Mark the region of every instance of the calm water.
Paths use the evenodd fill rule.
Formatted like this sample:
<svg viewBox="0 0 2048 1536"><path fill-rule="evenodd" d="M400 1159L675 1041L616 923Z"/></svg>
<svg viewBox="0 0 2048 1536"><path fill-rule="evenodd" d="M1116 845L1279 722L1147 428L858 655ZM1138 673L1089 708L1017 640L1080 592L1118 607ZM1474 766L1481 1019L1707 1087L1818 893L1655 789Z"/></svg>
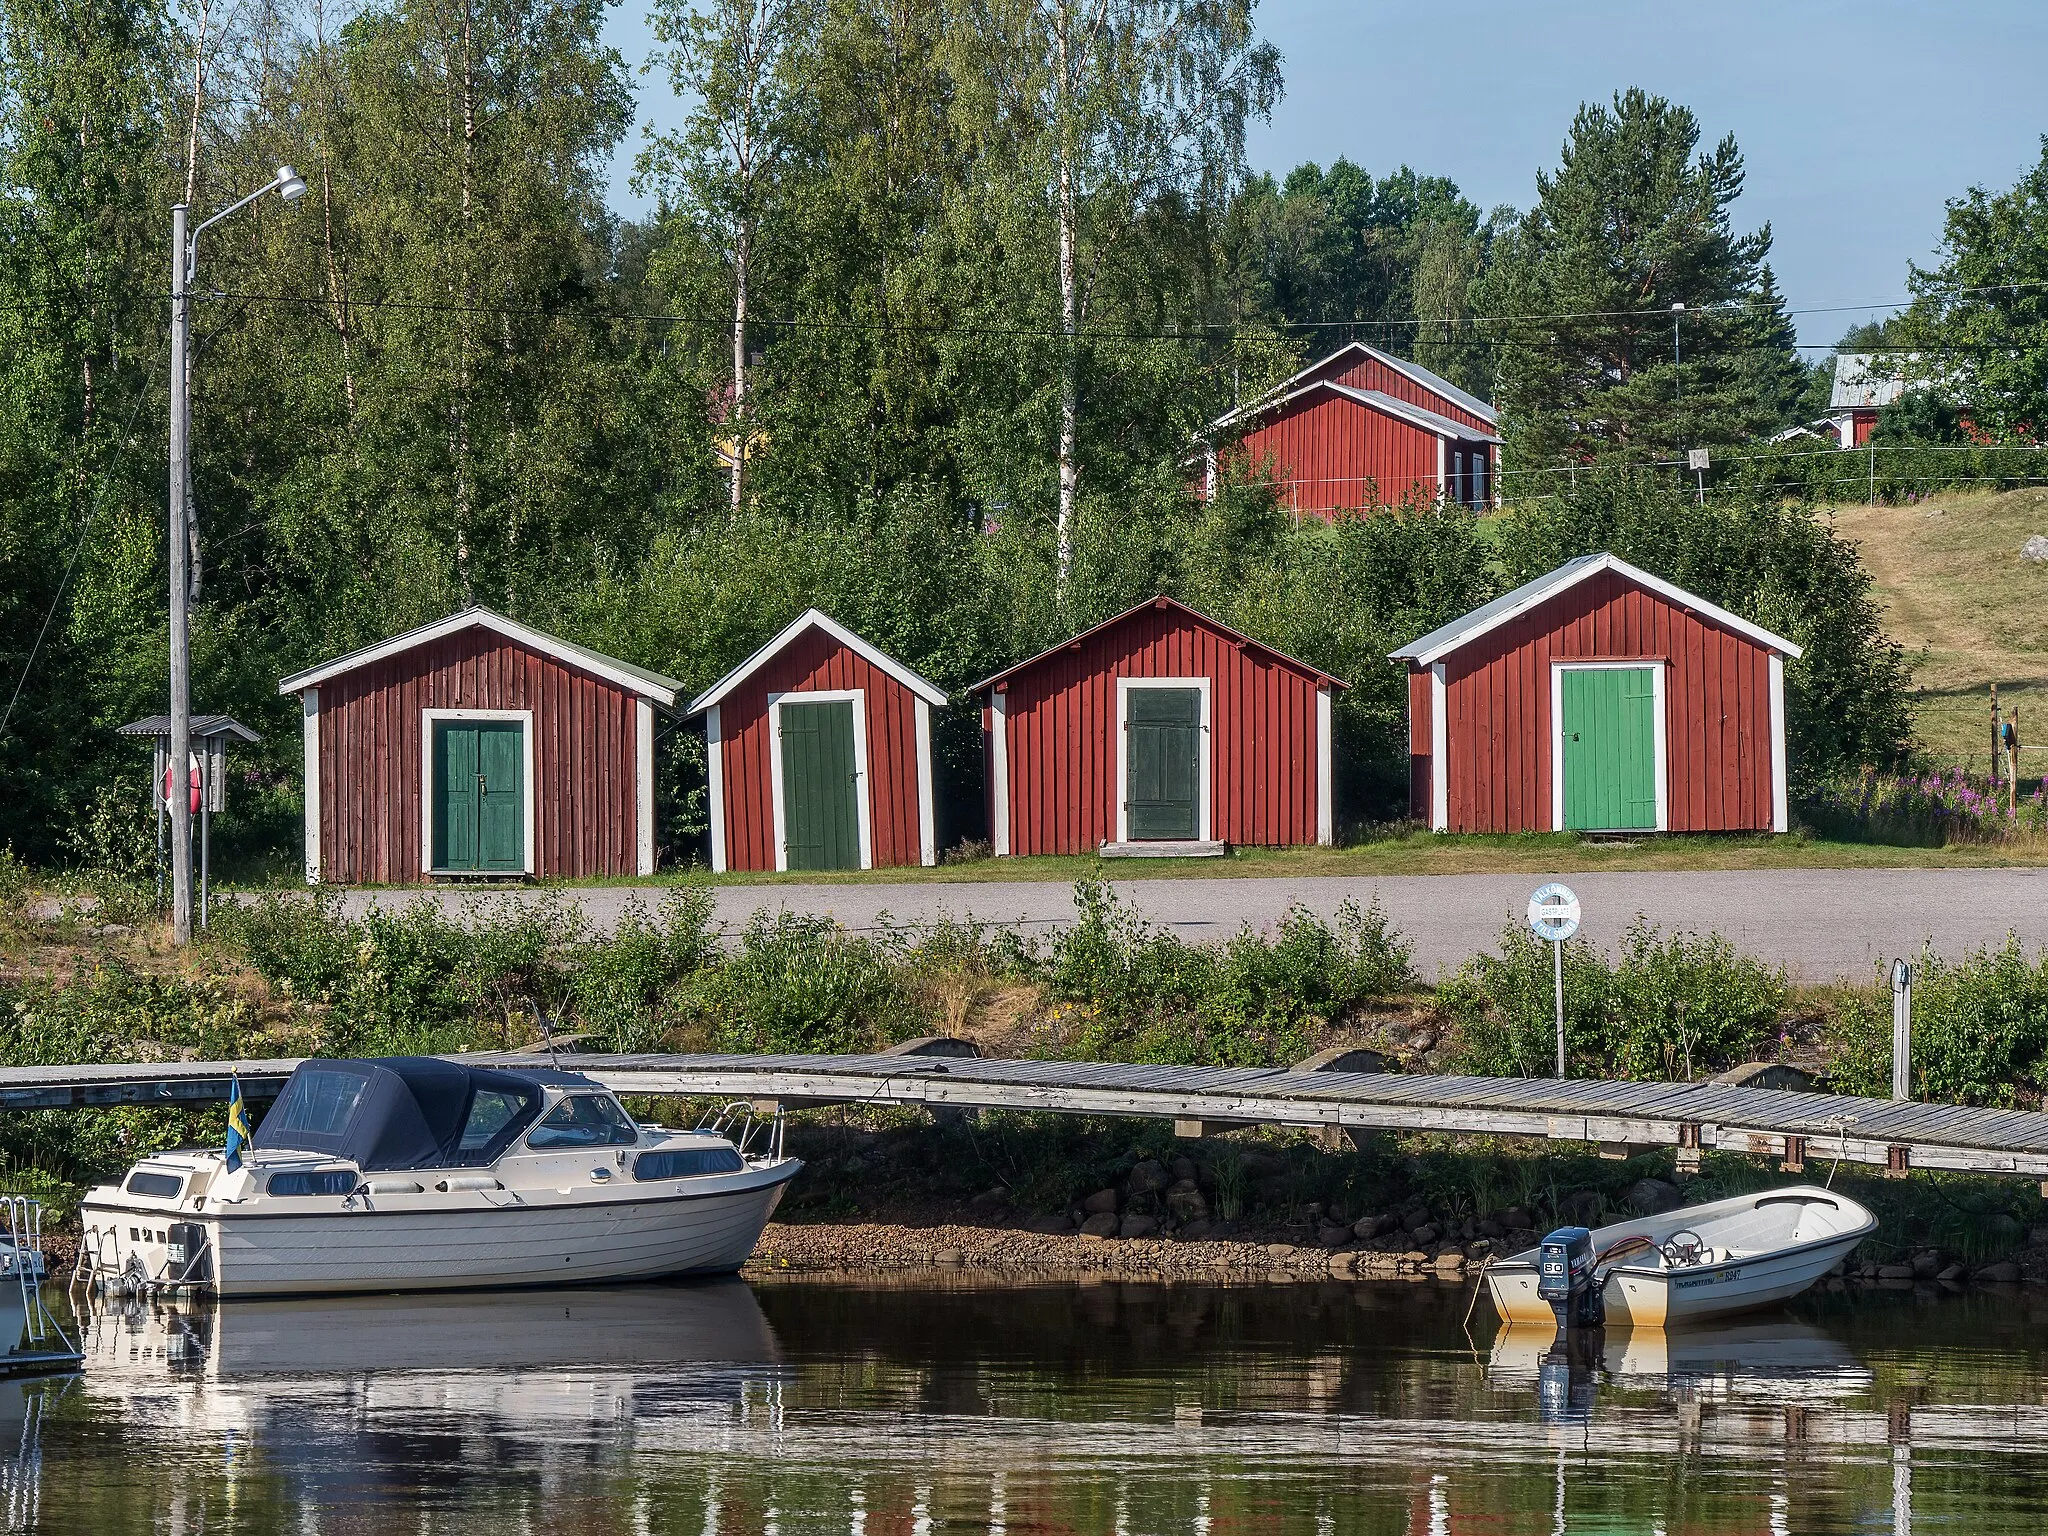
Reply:
<svg viewBox="0 0 2048 1536"><path fill-rule="evenodd" d="M2048 1296L1813 1296L1790 1313L1712 1332L1606 1339L1603 1353L1543 1369L1548 1342L1460 1327L1466 1294L1432 1286L1288 1285L1218 1289L1138 1285L826 1284L811 1281L637 1288L527 1296L243 1305L93 1318L82 1377L0 1387L0 1496L8 1528L102 1533L276 1531L810 1533L1370 1533L1959 1531L1978 1536L2048 1530Z"/></svg>

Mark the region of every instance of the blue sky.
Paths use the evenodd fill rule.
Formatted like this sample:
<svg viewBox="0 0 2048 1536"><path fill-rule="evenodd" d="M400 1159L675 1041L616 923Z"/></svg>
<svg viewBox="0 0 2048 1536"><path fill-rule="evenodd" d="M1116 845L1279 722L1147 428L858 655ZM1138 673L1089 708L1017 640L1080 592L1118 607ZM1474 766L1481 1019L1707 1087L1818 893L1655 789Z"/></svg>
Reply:
<svg viewBox="0 0 2048 1536"><path fill-rule="evenodd" d="M1740 228L1773 225L1773 265L1794 309L1816 311L1797 316L1802 343L1825 344L1903 293L1908 260L1932 260L1946 200L1973 184L2008 187L2035 161L2048 121L2048 0L1775 0L1678 4L1663 0L1411 0L1400 5L1319 0L1264 0L1260 26L1285 55L1286 100L1250 140L1252 166L1273 171L1347 156L1377 175L1403 164L1452 178L1480 206L1530 204L1538 168L1554 165L1578 103L1637 84L1692 107L1709 141L1734 131L1747 160L1747 190L1735 209ZM650 48L642 0L620 0L607 34L636 70ZM679 108L657 75L637 76L642 124L672 125ZM626 184L639 129L614 168L613 203L622 212L640 211Z"/></svg>

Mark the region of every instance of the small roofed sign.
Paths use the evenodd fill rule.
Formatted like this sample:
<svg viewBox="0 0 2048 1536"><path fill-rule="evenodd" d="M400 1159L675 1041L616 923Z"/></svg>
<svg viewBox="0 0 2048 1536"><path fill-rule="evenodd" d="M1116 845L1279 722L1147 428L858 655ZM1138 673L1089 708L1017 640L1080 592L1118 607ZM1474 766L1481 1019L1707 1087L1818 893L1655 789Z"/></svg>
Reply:
<svg viewBox="0 0 2048 1536"><path fill-rule="evenodd" d="M1530 898L1527 911L1530 927L1538 938L1554 943L1562 943L1577 934L1581 920L1581 905L1574 892L1564 884L1552 882L1537 890Z"/></svg>

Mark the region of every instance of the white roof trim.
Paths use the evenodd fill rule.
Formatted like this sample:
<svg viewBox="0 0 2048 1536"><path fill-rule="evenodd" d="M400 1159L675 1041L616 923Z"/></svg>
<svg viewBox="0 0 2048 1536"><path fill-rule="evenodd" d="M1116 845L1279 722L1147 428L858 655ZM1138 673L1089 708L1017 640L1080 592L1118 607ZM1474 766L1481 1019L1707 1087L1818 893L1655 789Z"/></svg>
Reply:
<svg viewBox="0 0 2048 1536"><path fill-rule="evenodd" d="M816 627L937 708L946 705L949 698L947 693L816 608L809 609L689 704L685 714L696 715L719 703L755 671L809 629Z"/></svg>
<svg viewBox="0 0 2048 1536"><path fill-rule="evenodd" d="M1361 389L1327 380L1315 380L1297 389L1246 408L1212 427L1222 426L1232 419L1263 415L1311 394L1327 392L1352 402L1397 418L1439 437L1499 445L1502 439L1487 430L1470 426L1379 391Z"/></svg>
<svg viewBox="0 0 2048 1536"><path fill-rule="evenodd" d="M1471 427L1423 407L1404 401L1380 391L1359 390L1354 387L1332 383L1327 386L1340 394L1357 402L1401 418L1440 437L1499 444L1502 440L1491 432Z"/></svg>
<svg viewBox="0 0 2048 1536"><path fill-rule="evenodd" d="M1390 658L1428 666L1599 573L1610 571L1654 591L1670 601L1792 660L1804 654L1801 646L1608 553L1576 559L1506 595L1511 601L1496 601L1391 653Z"/></svg>
<svg viewBox="0 0 2048 1536"><path fill-rule="evenodd" d="M1220 429L1248 414L1260 411L1279 401L1276 397L1291 397L1301 392L1295 386L1328 368L1332 363L1350 353L1359 353L1376 359L1425 389L1479 416L1488 423L1498 426L1498 414L1494 408L1420 365L1401 359L1363 342L1352 341L1331 354L1299 371L1254 400L1236 408L1211 423L1209 430Z"/></svg>
<svg viewBox="0 0 2048 1536"><path fill-rule="evenodd" d="M673 708L683 685L677 680L632 665L537 630L483 607L472 607L283 679L278 686L280 694L290 694L314 687L331 678L473 627L487 629L513 642L563 663L599 676L632 693Z"/></svg>

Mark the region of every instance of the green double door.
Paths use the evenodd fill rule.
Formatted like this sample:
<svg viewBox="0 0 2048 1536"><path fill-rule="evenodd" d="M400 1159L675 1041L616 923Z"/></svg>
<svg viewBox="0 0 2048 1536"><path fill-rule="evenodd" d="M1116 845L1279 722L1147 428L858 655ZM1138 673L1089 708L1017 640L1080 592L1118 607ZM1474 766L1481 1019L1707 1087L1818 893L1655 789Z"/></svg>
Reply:
<svg viewBox="0 0 2048 1536"><path fill-rule="evenodd" d="M1561 674L1565 827L1573 831L1653 830L1657 827L1656 670L1650 667L1566 668Z"/></svg>
<svg viewBox="0 0 2048 1536"><path fill-rule="evenodd" d="M1126 695L1127 776L1125 805L1127 836L1132 841L1193 840L1199 838L1201 691L1193 688L1130 688Z"/></svg>
<svg viewBox="0 0 2048 1536"><path fill-rule="evenodd" d="M860 788L855 746L854 703L850 699L801 703L784 700L779 706L784 845L788 870L854 869L861 866L858 805Z"/></svg>
<svg viewBox="0 0 2048 1536"><path fill-rule="evenodd" d="M469 872L522 872L526 869L523 723L516 721L435 721L432 725L432 867L437 870Z"/></svg>

